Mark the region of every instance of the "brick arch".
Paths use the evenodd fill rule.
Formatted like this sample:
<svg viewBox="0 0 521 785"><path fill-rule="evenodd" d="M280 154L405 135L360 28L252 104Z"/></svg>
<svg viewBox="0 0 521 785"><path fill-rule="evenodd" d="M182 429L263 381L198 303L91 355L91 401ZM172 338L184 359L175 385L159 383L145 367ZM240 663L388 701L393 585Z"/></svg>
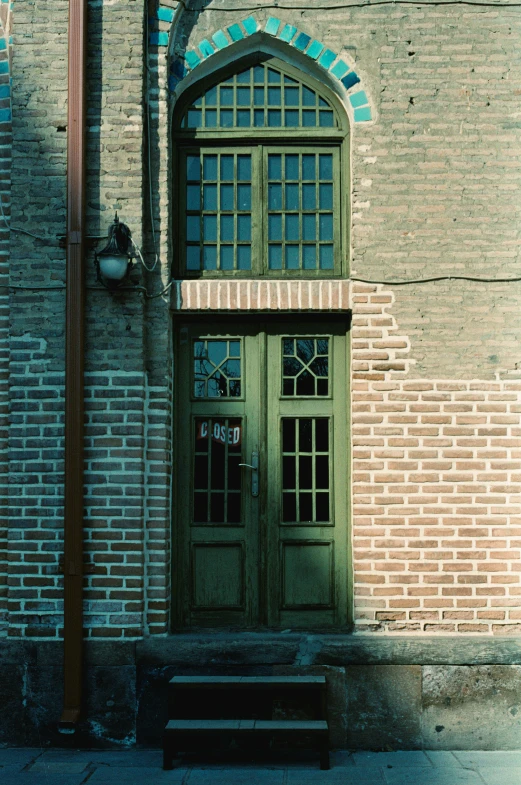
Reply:
<svg viewBox="0 0 521 785"><path fill-rule="evenodd" d="M354 69L352 65L320 41L291 24L283 22L275 17L269 17L263 28L252 15L235 22L225 28L217 30L208 38L202 39L196 48L189 49L183 55L173 54L170 65L168 88L172 93L189 73L190 74L211 56L260 32L290 46L328 72L329 76L338 83L339 90L345 97L345 102L354 123L366 123L374 120L375 112L361 77ZM168 48L177 19L174 10L160 5L155 12L157 25L167 29L151 31L150 36L150 44L159 48L163 47Z"/></svg>

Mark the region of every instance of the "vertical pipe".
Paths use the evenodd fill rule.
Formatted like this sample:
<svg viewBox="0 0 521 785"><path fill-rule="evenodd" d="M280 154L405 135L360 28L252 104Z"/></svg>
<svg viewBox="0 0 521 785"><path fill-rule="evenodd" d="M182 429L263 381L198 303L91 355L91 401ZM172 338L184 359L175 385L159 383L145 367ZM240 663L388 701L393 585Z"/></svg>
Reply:
<svg viewBox="0 0 521 785"><path fill-rule="evenodd" d="M85 95L84 88L86 77L86 12L87 0L69 0L68 75L67 215L66 262L65 433L64 570L64 703L60 726L61 730L73 729L80 718L82 690L82 642L83 636L82 597L83 531L83 428L84 406L83 381L84 361L84 214L85 192Z"/></svg>

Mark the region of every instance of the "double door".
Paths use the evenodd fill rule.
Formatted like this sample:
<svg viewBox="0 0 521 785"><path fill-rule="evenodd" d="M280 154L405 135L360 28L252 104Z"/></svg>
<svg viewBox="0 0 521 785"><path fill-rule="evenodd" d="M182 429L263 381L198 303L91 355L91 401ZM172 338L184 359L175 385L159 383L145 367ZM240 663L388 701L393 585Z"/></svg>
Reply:
<svg viewBox="0 0 521 785"><path fill-rule="evenodd" d="M311 629L342 625L348 622L348 530L347 509L348 463L346 343L345 325L329 324L223 325L185 324L178 329L176 373L176 473L173 581L176 627L290 628Z"/></svg>

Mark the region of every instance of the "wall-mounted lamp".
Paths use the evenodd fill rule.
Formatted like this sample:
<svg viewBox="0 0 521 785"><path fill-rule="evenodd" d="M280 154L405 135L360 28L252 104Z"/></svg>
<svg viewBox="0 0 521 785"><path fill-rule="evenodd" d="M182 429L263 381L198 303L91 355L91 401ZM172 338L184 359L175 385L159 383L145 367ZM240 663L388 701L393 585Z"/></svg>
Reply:
<svg viewBox="0 0 521 785"><path fill-rule="evenodd" d="M109 230L108 243L101 251L95 253L95 262L98 279L106 286L111 289L117 288L128 276L132 268L132 259L137 256L134 244L131 238L131 232L127 225L119 221L117 211L114 221Z"/></svg>

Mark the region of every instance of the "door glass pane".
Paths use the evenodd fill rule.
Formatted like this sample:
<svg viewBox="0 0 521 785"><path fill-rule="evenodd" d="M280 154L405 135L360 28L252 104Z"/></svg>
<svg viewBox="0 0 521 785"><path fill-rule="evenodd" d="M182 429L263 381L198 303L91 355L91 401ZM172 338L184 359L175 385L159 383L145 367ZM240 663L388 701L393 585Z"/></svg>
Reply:
<svg viewBox="0 0 521 785"><path fill-rule="evenodd" d="M236 340L218 339L202 339L193 341L193 394L195 398L232 398L241 396L241 357L240 342Z"/></svg>
<svg viewBox="0 0 521 785"><path fill-rule="evenodd" d="M310 396L316 397L327 396L329 392L329 338L302 338L282 338L282 395L291 397Z"/></svg>
<svg viewBox="0 0 521 785"><path fill-rule="evenodd" d="M282 523L325 523L331 520L330 501L330 475L331 467L328 436L330 424L329 418L282 418L282 449L281 453L282 469Z"/></svg>
<svg viewBox="0 0 521 785"><path fill-rule="evenodd" d="M241 522L241 467L242 421L237 418L196 418L195 423L195 433L193 475L193 524L232 524Z"/></svg>

